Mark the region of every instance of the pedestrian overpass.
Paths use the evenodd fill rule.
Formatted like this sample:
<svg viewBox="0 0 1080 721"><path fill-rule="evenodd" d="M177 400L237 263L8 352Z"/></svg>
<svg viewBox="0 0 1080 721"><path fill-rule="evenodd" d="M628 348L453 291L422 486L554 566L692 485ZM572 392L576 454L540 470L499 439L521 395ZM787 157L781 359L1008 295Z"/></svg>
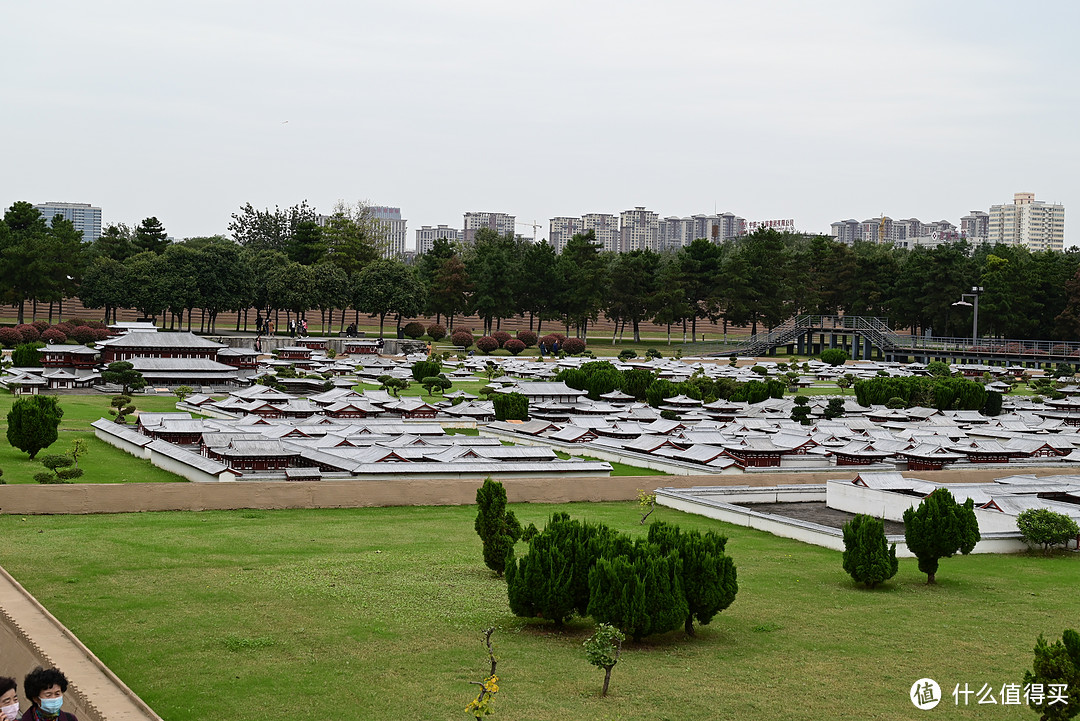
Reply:
<svg viewBox="0 0 1080 721"><path fill-rule="evenodd" d="M888 318L855 316L823 315L799 315L768 331L756 334L736 344L696 343L686 349L686 354L720 357L777 355L780 348L783 355L817 355L826 348L844 348L853 359L875 359L887 361L927 363L936 360L957 363L980 363L996 365L1022 365L1032 367L1043 364L1080 363L1080 342L1049 341L1024 339L966 338L923 336L898 333L889 327Z"/></svg>

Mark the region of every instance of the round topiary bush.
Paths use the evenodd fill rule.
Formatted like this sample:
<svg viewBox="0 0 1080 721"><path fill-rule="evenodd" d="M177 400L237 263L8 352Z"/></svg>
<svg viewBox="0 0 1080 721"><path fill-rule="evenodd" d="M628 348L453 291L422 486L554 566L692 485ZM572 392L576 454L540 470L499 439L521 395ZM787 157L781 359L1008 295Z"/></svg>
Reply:
<svg viewBox="0 0 1080 721"><path fill-rule="evenodd" d="M424 335L425 330L422 324L418 322L409 322L402 329L403 334L410 339L418 339Z"/></svg>
<svg viewBox="0 0 1080 721"><path fill-rule="evenodd" d="M19 333L23 343L30 343L39 340L40 336L40 331L31 324L22 324L15 326L15 330Z"/></svg>
<svg viewBox="0 0 1080 721"><path fill-rule="evenodd" d="M66 343L67 339L66 335L55 327L46 329L41 335L41 339L47 343L52 344L62 344Z"/></svg>
<svg viewBox="0 0 1080 721"><path fill-rule="evenodd" d="M70 334L71 331L75 326L68 322L62 322L54 325L53 328L61 332L66 336Z"/></svg>
<svg viewBox="0 0 1080 721"><path fill-rule="evenodd" d="M445 327L439 324L430 324L426 330L428 335L432 341L437 342L446 337L447 331Z"/></svg>
<svg viewBox="0 0 1080 721"><path fill-rule="evenodd" d="M493 338L499 343L500 348L504 347L505 343L510 340L511 340L512 336L508 332L499 330L492 333L491 336Z"/></svg>
<svg viewBox="0 0 1080 721"><path fill-rule="evenodd" d="M84 345L96 341L96 331L88 326L86 325L74 326L69 334L69 336L77 342Z"/></svg>
<svg viewBox="0 0 1080 721"><path fill-rule="evenodd" d="M4 347L11 348L21 343L22 341L22 336L15 328L9 327L0 328L0 342Z"/></svg>
<svg viewBox="0 0 1080 721"><path fill-rule="evenodd" d="M538 341L538 335L534 332L530 330L517 331L516 338L524 343L526 348L536 346Z"/></svg>
<svg viewBox="0 0 1080 721"><path fill-rule="evenodd" d="M526 344L521 340L512 338L504 343L503 348L515 356L525 350Z"/></svg>
<svg viewBox="0 0 1080 721"><path fill-rule="evenodd" d="M455 330L451 337L451 342L456 346L467 348L473 345L474 339L471 331L465 330Z"/></svg>
<svg viewBox="0 0 1080 721"><path fill-rule="evenodd" d="M839 348L829 348L822 351L820 355L821 361L830 365L835 366L843 365L850 357L846 350Z"/></svg>
<svg viewBox="0 0 1080 721"><path fill-rule="evenodd" d="M95 320L86 321L86 325L91 328L98 329L104 329L107 327L104 322Z"/></svg>
<svg viewBox="0 0 1080 721"><path fill-rule="evenodd" d="M73 327L86 326L89 322L84 319L80 318L72 318L65 322Z"/></svg>
<svg viewBox="0 0 1080 721"><path fill-rule="evenodd" d="M489 354L499 348L499 341L495 338L491 336L484 336L476 341L476 347L484 353Z"/></svg>
<svg viewBox="0 0 1080 721"><path fill-rule="evenodd" d="M40 334L47 330L50 326L49 322L37 320L32 322L31 324L38 332Z"/></svg>
<svg viewBox="0 0 1080 721"><path fill-rule="evenodd" d="M585 341L579 338L567 338L561 345L562 349L569 355L577 355L583 353L586 347Z"/></svg>
<svg viewBox="0 0 1080 721"><path fill-rule="evenodd" d="M105 328L94 328L94 341L101 341L105 340L109 338L109 331Z"/></svg>

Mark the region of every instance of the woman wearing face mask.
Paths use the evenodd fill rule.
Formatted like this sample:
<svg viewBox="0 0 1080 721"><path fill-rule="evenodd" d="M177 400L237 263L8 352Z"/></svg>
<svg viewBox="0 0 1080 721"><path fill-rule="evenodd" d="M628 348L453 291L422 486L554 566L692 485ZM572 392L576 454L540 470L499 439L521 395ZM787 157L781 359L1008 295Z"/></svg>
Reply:
<svg viewBox="0 0 1080 721"><path fill-rule="evenodd" d="M21 721L77 721L76 715L61 710L63 695L69 685L65 675L55 668L45 669L38 667L28 674L24 681L24 694L32 704L22 716Z"/></svg>
<svg viewBox="0 0 1080 721"><path fill-rule="evenodd" d="M0 677L0 721L19 721L19 706L17 692L17 684L14 678L6 677Z"/></svg>

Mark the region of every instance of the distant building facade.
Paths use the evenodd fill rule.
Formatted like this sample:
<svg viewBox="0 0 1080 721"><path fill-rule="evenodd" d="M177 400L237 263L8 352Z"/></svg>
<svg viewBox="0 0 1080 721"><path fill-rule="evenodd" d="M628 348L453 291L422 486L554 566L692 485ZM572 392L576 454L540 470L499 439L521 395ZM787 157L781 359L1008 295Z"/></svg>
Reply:
<svg viewBox="0 0 1080 721"><path fill-rule="evenodd" d="M416 246L417 254L421 255L431 251L437 239L445 239L452 243L461 242L464 238L463 231L441 224L436 227L428 226L424 226L416 230Z"/></svg>
<svg viewBox="0 0 1080 721"><path fill-rule="evenodd" d="M619 220L614 214L598 213L590 213L582 216L582 232L593 231L596 242L600 244L602 250L616 252L619 248L620 231L619 226Z"/></svg>
<svg viewBox="0 0 1080 721"><path fill-rule="evenodd" d="M988 222L988 242L992 244L1022 245L1033 251L1050 250L1059 251L1063 249L1065 213L1064 205L1035 200L1035 193L1014 193L1014 199L1012 204L991 205Z"/></svg>
<svg viewBox="0 0 1080 721"><path fill-rule="evenodd" d="M34 205L33 207L39 211L50 226L55 215L59 214L67 220L72 222L76 230L82 232L84 242L94 242L101 234L101 208L83 203L55 202Z"/></svg>
<svg viewBox="0 0 1080 721"><path fill-rule="evenodd" d="M381 231L383 242L383 256L387 258L401 257L406 252L407 232L407 220L401 218L401 211L399 207L379 206L367 206L367 210Z"/></svg>
<svg viewBox="0 0 1080 721"><path fill-rule="evenodd" d="M561 253L567 242L576 234L583 232L583 222L581 218L563 216L549 219L549 229L548 242L554 248L557 253Z"/></svg>
<svg viewBox="0 0 1080 721"><path fill-rule="evenodd" d="M498 212L468 212L464 214L463 239L465 243L474 243L477 230L484 228L488 228L503 236L508 234L513 235L516 231L516 216Z"/></svg>
<svg viewBox="0 0 1080 721"><path fill-rule="evenodd" d="M656 251L661 250L660 243L660 220L657 213L646 210L642 205L631 210L623 211L620 215L620 252L627 252L646 249Z"/></svg>
<svg viewBox="0 0 1080 721"><path fill-rule="evenodd" d="M989 213L983 211L971 210L968 215L961 217L961 233L964 238L973 243L980 243L987 242L989 235Z"/></svg>

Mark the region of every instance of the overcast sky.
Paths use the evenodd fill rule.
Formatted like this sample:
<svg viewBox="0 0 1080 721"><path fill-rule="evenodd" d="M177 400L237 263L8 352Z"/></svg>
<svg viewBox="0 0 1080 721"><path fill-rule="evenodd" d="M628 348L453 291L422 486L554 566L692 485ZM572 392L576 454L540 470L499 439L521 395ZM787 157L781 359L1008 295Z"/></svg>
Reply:
<svg viewBox="0 0 1080 721"><path fill-rule="evenodd" d="M553 216L620 211L641 205L666 216L728 210L750 220L793 218L801 230L827 233L833 220L879 216L953 221L1024 191L1067 206L1066 244L1080 243L1078 166L1078 2L796 2L638 1L516 3L481 0L364 2L293 1L66 2L6 3L0 14L0 205L19 200L88 202L101 207L105 223L157 216L174 238L225 233L230 214L247 202L263 207L307 201L326 213L338 199L400 206L413 243L416 227L444 223L459 228L466 210L501 211L544 224Z"/></svg>

